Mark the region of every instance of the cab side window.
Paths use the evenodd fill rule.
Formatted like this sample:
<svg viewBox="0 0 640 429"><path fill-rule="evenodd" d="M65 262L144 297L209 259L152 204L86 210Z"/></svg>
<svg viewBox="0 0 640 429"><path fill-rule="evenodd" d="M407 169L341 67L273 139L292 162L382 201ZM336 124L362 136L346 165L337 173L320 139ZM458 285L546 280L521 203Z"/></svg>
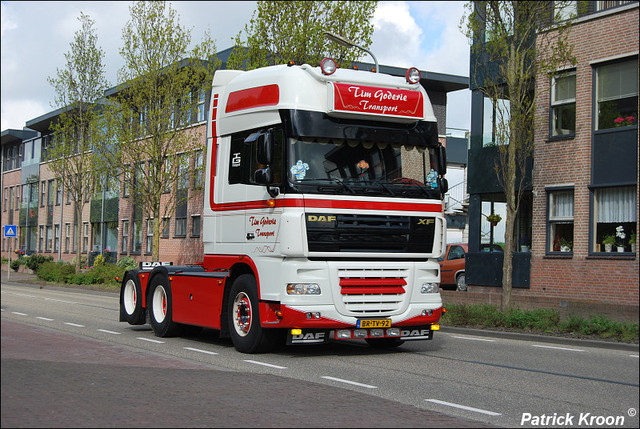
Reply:
<svg viewBox="0 0 640 429"><path fill-rule="evenodd" d="M257 169L264 168L264 165L258 164L257 159L257 145L254 143L245 143L245 138L259 130L251 130L232 135L231 140L231 150L229 162L229 184L241 184L256 185L254 178L254 173ZM277 185L281 183L282 174L283 138L283 134L281 129L277 129L275 133L275 152L274 161L271 166L273 177L273 184Z"/></svg>

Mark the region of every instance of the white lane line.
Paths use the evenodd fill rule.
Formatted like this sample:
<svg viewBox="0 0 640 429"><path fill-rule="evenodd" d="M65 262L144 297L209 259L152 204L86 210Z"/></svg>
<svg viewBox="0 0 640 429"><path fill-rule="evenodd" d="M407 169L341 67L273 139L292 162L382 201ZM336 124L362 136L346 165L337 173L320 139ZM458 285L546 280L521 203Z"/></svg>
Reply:
<svg viewBox="0 0 640 429"><path fill-rule="evenodd" d="M192 351L197 352L203 353L211 355L218 355L218 353L200 349L189 347L184 347L184 349Z"/></svg>
<svg viewBox="0 0 640 429"><path fill-rule="evenodd" d="M636 358L640 357L640 355L628 355L631 357L635 357Z"/></svg>
<svg viewBox="0 0 640 429"><path fill-rule="evenodd" d="M435 399L426 399L425 401L434 403L442 405L456 408L474 412L480 413L492 416L499 416L502 414L491 411L481 409L467 406L448 402L443 401Z"/></svg>
<svg viewBox="0 0 640 429"><path fill-rule="evenodd" d="M279 369L287 369L287 367L280 366L266 363L261 362L252 360L245 360L245 362L251 363L268 367Z"/></svg>
<svg viewBox="0 0 640 429"><path fill-rule="evenodd" d="M137 337L137 339L153 343L160 344L164 344L164 341L157 340L153 339L150 339L142 337Z"/></svg>
<svg viewBox="0 0 640 429"><path fill-rule="evenodd" d="M539 345L534 344L533 347L542 348L552 349L569 351L582 352L583 352L586 350L580 349L569 348L553 346Z"/></svg>
<svg viewBox="0 0 640 429"><path fill-rule="evenodd" d="M37 297L32 295L21 293L15 293L14 291L13 295L17 296L28 297L35 298Z"/></svg>
<svg viewBox="0 0 640 429"><path fill-rule="evenodd" d="M352 381L336 378L328 376L322 376L322 378L333 381L345 383L357 386L366 388L373 389L377 388L377 386L374 386L360 383Z"/></svg>
<svg viewBox="0 0 640 429"><path fill-rule="evenodd" d="M13 311L12 314L23 316L27 316L29 314L18 312Z"/></svg>
<svg viewBox="0 0 640 429"><path fill-rule="evenodd" d="M97 331L110 334L116 335L120 335L122 333L113 331L101 329L97 329Z"/></svg>
<svg viewBox="0 0 640 429"><path fill-rule="evenodd" d="M60 302L62 303L77 304L77 302L68 301L64 300L49 298L44 298L44 300L49 301Z"/></svg>
<svg viewBox="0 0 640 429"><path fill-rule="evenodd" d="M468 337L452 335L453 338L457 338L460 339L477 341L490 342L495 342L495 340L491 339L480 338L472 337Z"/></svg>
<svg viewBox="0 0 640 429"><path fill-rule="evenodd" d="M65 325L69 325L70 326L83 328L85 327L84 325L67 322L64 322Z"/></svg>
<svg viewBox="0 0 640 429"><path fill-rule="evenodd" d="M37 315L36 319L47 321L54 321L54 319L38 316Z"/></svg>

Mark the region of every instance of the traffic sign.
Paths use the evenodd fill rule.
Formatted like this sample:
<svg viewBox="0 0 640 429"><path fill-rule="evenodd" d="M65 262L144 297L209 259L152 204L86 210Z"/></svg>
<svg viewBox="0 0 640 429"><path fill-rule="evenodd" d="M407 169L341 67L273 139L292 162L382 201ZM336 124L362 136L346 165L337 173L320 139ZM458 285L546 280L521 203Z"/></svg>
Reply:
<svg viewBox="0 0 640 429"><path fill-rule="evenodd" d="M4 237L16 237L17 235L17 229L16 225L4 225Z"/></svg>

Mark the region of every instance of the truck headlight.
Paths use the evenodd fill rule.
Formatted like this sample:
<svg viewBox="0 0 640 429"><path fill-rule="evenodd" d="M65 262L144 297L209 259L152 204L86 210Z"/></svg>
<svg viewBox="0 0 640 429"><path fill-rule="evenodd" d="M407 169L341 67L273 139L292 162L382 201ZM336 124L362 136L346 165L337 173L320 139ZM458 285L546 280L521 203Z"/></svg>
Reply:
<svg viewBox="0 0 640 429"><path fill-rule="evenodd" d="M288 283L286 289L288 295L321 295L321 290L319 285L315 283Z"/></svg>
<svg viewBox="0 0 640 429"><path fill-rule="evenodd" d="M420 292L423 294L434 293L438 293L439 291L439 287L438 283L434 283L428 282L430 283L424 283L422 284Z"/></svg>

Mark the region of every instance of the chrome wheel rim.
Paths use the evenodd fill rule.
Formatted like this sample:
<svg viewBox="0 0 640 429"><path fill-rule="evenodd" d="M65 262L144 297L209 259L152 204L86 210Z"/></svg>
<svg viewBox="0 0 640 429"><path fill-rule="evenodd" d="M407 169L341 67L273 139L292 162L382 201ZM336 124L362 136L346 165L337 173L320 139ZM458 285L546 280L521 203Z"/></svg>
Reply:
<svg viewBox="0 0 640 429"><path fill-rule="evenodd" d="M251 302L247 294L243 292L239 292L235 297L233 305L233 323L235 331L238 335L243 337L249 334L251 326L252 311Z"/></svg>

